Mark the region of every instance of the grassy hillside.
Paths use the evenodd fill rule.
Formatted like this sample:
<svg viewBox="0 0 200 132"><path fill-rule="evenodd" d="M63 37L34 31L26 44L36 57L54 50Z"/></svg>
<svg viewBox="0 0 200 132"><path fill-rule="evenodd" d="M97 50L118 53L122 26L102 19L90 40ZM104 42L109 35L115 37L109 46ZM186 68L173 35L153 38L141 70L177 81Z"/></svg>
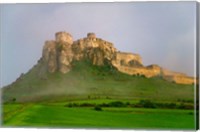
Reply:
<svg viewBox="0 0 200 132"><path fill-rule="evenodd" d="M3 89L3 100L6 102L16 102L39 101L54 101L52 102L69 100L88 99L128 99L132 100L147 99L161 101L173 101L184 100L192 102L193 100L194 92L193 85L184 85L168 82L159 77L151 78L147 78L140 76L132 76L117 72L116 70L108 65L104 66L94 66L88 61L83 61L81 62L74 62L72 70L68 74L63 74L58 72L54 73L48 73L41 70L42 65L43 64L39 63L35 66L26 74L12 84Z"/></svg>

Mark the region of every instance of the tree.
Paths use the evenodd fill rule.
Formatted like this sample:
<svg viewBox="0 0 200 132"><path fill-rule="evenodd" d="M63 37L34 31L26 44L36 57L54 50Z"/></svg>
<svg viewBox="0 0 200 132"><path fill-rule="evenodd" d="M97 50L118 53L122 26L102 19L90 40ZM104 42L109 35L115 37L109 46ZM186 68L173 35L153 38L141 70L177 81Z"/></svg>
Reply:
<svg viewBox="0 0 200 132"><path fill-rule="evenodd" d="M16 102L16 98L14 98L13 97L12 102Z"/></svg>

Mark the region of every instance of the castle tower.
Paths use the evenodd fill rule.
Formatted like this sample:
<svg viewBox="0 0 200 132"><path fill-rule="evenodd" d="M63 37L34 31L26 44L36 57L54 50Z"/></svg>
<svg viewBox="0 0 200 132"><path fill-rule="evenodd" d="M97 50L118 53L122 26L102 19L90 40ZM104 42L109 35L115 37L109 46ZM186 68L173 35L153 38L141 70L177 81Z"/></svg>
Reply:
<svg viewBox="0 0 200 132"><path fill-rule="evenodd" d="M55 35L56 43L58 43L62 42L60 43L65 42L71 44L73 44L73 39L72 35L66 32L57 32Z"/></svg>
<svg viewBox="0 0 200 132"><path fill-rule="evenodd" d="M88 33L87 36L87 38L92 39L96 39L96 37L95 33Z"/></svg>

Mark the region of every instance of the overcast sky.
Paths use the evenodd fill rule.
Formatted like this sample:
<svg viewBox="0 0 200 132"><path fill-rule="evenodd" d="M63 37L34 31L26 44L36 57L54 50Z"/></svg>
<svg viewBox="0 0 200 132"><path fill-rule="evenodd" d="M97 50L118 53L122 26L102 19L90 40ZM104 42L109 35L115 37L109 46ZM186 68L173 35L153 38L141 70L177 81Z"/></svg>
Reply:
<svg viewBox="0 0 200 132"><path fill-rule="evenodd" d="M25 73L34 66L42 55L42 50L45 40L53 40L54 38L55 32L64 31L71 33L75 41L76 40L85 37L88 32L92 32L96 33L96 36L105 40L112 42L118 50L128 52L137 53L141 55L144 65L157 64L165 68L175 71L185 73L191 76L194 76L194 60L196 28L196 2L135 2L131 3L93 3L43 4L0 4L1 14L1 26L0 30L1 44L1 87L11 83L19 77L21 73Z"/></svg>

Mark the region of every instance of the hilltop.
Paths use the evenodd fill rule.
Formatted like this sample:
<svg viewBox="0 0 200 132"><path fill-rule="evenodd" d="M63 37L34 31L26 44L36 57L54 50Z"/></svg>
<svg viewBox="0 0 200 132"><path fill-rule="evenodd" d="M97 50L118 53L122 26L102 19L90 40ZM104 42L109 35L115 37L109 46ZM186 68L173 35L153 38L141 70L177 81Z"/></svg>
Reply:
<svg viewBox="0 0 200 132"><path fill-rule="evenodd" d="M66 32L59 32L55 34L55 40L46 41L43 50L42 57L34 67L27 73L20 76L15 82L3 88L3 92L2 96L4 102L9 102L16 101L20 102L39 101L55 101L79 99L113 98L118 99L142 99L171 100L177 100L182 99L189 100L193 100L193 84L195 79L183 74L164 69L155 64L144 66L140 55L131 53L121 52L116 49L112 43L96 37L95 33L88 33L87 37L74 41L72 35Z"/></svg>

